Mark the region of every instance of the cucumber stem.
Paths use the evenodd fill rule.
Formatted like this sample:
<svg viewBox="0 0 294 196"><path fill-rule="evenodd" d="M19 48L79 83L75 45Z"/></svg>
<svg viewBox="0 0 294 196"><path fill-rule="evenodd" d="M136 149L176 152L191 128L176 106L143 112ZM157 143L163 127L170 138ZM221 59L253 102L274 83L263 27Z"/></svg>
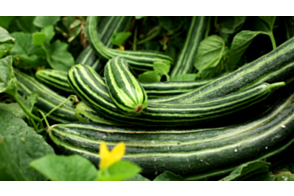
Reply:
<svg viewBox="0 0 294 196"><path fill-rule="evenodd" d="M137 42L137 45L142 44L145 42L150 40L154 38L160 33L161 29L161 25L160 25L157 30L157 31L153 33L153 34L146 38Z"/></svg>
<svg viewBox="0 0 294 196"><path fill-rule="evenodd" d="M38 117L34 115L30 112L29 112L25 106L23 104L18 98L15 94L13 97L23 110L28 116L34 120L39 121L37 122L41 122L41 119Z"/></svg>
<svg viewBox="0 0 294 196"><path fill-rule="evenodd" d="M286 85L286 83L284 82L278 82L270 84L271 91L272 90L274 90Z"/></svg>

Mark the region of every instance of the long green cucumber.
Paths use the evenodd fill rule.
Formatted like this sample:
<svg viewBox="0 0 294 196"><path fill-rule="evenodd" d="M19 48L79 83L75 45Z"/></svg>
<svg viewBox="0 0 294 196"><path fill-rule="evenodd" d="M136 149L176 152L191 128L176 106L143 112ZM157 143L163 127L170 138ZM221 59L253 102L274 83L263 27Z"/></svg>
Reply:
<svg viewBox="0 0 294 196"><path fill-rule="evenodd" d="M111 148L117 143L123 141L126 145L126 153L123 159L133 162L141 166L144 174L157 174L167 170L180 175L189 176L187 179L201 179L206 177L229 172L239 165L245 162L267 158L279 153L293 143L294 139L294 93L279 101L268 111L259 117L244 123L225 127L205 129L152 129L124 128L116 126L110 126L99 124L73 123L53 126L49 129L49 136L55 147L65 154L79 154L87 158L98 165L100 158L98 154L99 148L101 141L105 141L107 145Z"/></svg>
<svg viewBox="0 0 294 196"><path fill-rule="evenodd" d="M250 84L254 82L267 74L278 70L287 64L293 62L294 58L294 38L292 38L285 42L274 50L252 62L248 64L241 67L233 72L232 72L217 79L212 82L194 90L190 92L162 99L154 99L153 101L159 102L174 103L191 103L218 97L237 91L241 88Z"/></svg>
<svg viewBox="0 0 294 196"><path fill-rule="evenodd" d="M87 18L87 26L86 24L87 32L87 36L90 43L100 57L107 60L111 59L111 58L116 56L120 56L126 59L128 63L132 66L132 68L139 70L149 70L153 69L153 63L156 62L161 62L165 61L171 63L172 65L173 61L174 60L170 57L166 55L157 52L135 51L129 51L113 49L106 47L101 41L97 33L97 16L90 16L88 17Z"/></svg>
<svg viewBox="0 0 294 196"><path fill-rule="evenodd" d="M148 105L147 100L147 95L144 89L139 82L133 75L129 69L129 65L125 59L121 57L114 57L108 61L105 67L104 73L106 85L109 92L110 96L115 104L124 114L132 116L136 116L140 114Z"/></svg>
<svg viewBox="0 0 294 196"><path fill-rule="evenodd" d="M23 95L29 96L30 95L32 91L36 91L40 92L40 96L38 97L37 102L35 105L36 106L47 113L48 112L60 104L66 101L66 98L58 94L52 90L48 87L42 84L36 80L32 77L16 69L14 69L15 71L15 75L18 81L18 88L19 86L18 92ZM54 120L58 120L60 122L70 122L77 121L77 119L75 115L75 110L72 106L72 105L69 100L61 107L55 110L52 114Z"/></svg>
<svg viewBox="0 0 294 196"><path fill-rule="evenodd" d="M42 70L38 70L35 75L37 79L47 85L47 84L61 90L68 92L73 92L73 91L70 87L67 80L67 72L65 71L50 69L40 69Z"/></svg>
<svg viewBox="0 0 294 196"><path fill-rule="evenodd" d="M193 16L191 22L189 30L187 34L185 42L183 47L180 53L177 61L174 66L173 66L170 74L171 76L172 77L179 74L184 74L189 73L191 72L193 67L194 67L194 61L197 51L199 44L202 40L204 37L207 25L208 19L208 17L202 16Z"/></svg>
<svg viewBox="0 0 294 196"><path fill-rule="evenodd" d="M174 94L179 94L187 92L204 85L212 81L214 79L207 79L209 80L189 81L181 81L183 82L177 81L160 82L150 83L141 83L142 86L145 90L148 96L149 97L156 96L158 97L176 95ZM36 76L38 80L42 81L44 84L56 87L56 88L69 92L73 92L67 81L67 72L65 71L49 69L42 69L44 70L39 70L36 72Z"/></svg>
<svg viewBox="0 0 294 196"><path fill-rule="evenodd" d="M76 65L70 69L68 76L68 80L73 90L80 98L100 115L104 116L107 119L128 123L133 125L150 126L159 126L163 127L168 126L187 126L201 124L216 121L259 102L264 99L269 95L273 88L279 87L284 85L284 82L269 85L267 84L263 84L249 88L243 90L229 95L217 98L214 100L210 100L204 103L186 104L157 104L151 105L146 108L139 117L134 117L123 115L113 102L109 95L103 80L90 66Z"/></svg>

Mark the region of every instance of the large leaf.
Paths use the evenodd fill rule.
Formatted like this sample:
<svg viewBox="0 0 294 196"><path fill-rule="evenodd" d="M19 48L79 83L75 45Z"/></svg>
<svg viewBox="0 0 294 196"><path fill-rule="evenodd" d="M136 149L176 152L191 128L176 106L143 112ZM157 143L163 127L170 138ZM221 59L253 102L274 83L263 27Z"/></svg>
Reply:
<svg viewBox="0 0 294 196"><path fill-rule="evenodd" d="M245 21L246 17L244 16L220 16L222 17L218 17L218 24L220 25L220 29L222 33L228 34L232 34L240 29L243 25Z"/></svg>
<svg viewBox="0 0 294 196"><path fill-rule="evenodd" d="M46 35L46 39L45 44L46 44L48 45L54 36L55 35L54 28L51 24L50 26L45 26L47 27L42 28L41 32L45 34Z"/></svg>
<svg viewBox="0 0 294 196"><path fill-rule="evenodd" d="M216 35L213 35L206 38L200 43L196 57L194 63L195 68L201 73L203 70L208 68L215 67L217 66L223 57L225 53L225 44L223 40L223 39Z"/></svg>
<svg viewBox="0 0 294 196"><path fill-rule="evenodd" d="M0 127L1 125L0 133L0 137L11 136L27 136L36 135L35 131L31 128L21 119L16 117L11 113L7 111L1 110L0 111Z"/></svg>
<svg viewBox="0 0 294 196"><path fill-rule="evenodd" d="M226 181L239 180L243 180L259 173L269 172L268 171L270 163L263 161L251 161L253 162L249 162L242 164L236 168L227 176L221 179L221 181Z"/></svg>
<svg viewBox="0 0 294 196"><path fill-rule="evenodd" d="M0 26L0 44L1 42L14 41L15 40L9 33L8 31Z"/></svg>
<svg viewBox="0 0 294 196"><path fill-rule="evenodd" d="M47 154L53 154L54 152L52 148L46 143L42 137L35 132L32 128L28 127L26 123L20 118L16 118L12 113L4 111L0 111L0 161L0 180L30 180L28 181L37 180L45 180L47 179L36 171L29 167L29 163L33 160L41 157Z"/></svg>
<svg viewBox="0 0 294 196"><path fill-rule="evenodd" d="M16 64L21 67L24 68L30 68L34 67L37 68L38 66L38 62L40 57L37 54L39 47L35 46L33 43L33 39L32 34L28 33L20 32L16 32L11 34L15 39L15 44L13 48L12 48L10 52L16 60Z"/></svg>
<svg viewBox="0 0 294 196"><path fill-rule="evenodd" d="M230 64L234 66L234 65L238 63L242 56L253 40L256 36L264 33L261 31L253 31L245 30L240 32L235 35L232 42L231 47L229 54L229 60Z"/></svg>
<svg viewBox="0 0 294 196"><path fill-rule="evenodd" d="M18 88L17 80L16 79L14 75L12 64L12 57L10 56L8 56L0 60L0 93L4 92L9 94L13 96L15 96L17 92Z"/></svg>
<svg viewBox="0 0 294 196"><path fill-rule="evenodd" d="M36 17L33 22L33 23L35 26L43 28L44 27L51 25L53 25L60 20L60 16L36 16Z"/></svg>
<svg viewBox="0 0 294 196"><path fill-rule="evenodd" d="M275 179L275 177L272 172L268 171L268 172L259 173L250 177L245 180L247 181L274 181Z"/></svg>
<svg viewBox="0 0 294 196"><path fill-rule="evenodd" d="M29 167L29 163L33 160L41 157L47 154L54 154L53 148L48 145L40 135L32 135L30 136L9 136L0 138L0 180L16 180L18 181L23 180L27 180L31 181L36 180L46 180L46 178L36 171Z"/></svg>
<svg viewBox="0 0 294 196"><path fill-rule="evenodd" d="M46 47L47 59L48 62L52 68L57 70L68 71L74 64L74 59L72 55L67 50L68 44L64 43L59 40L58 40L51 44L50 46Z"/></svg>
<svg viewBox="0 0 294 196"><path fill-rule="evenodd" d="M156 177L153 181L182 181L185 179L182 176L174 174L175 173L168 171L166 171Z"/></svg>
<svg viewBox="0 0 294 196"><path fill-rule="evenodd" d="M34 26L33 22L35 18L35 16L22 16L16 20L16 23L17 25L23 32L32 33L36 32L37 30L36 26Z"/></svg>
<svg viewBox="0 0 294 196"><path fill-rule="evenodd" d="M10 24L14 17L15 16L0 16L0 26L1 26L6 29L8 28Z"/></svg>
<svg viewBox="0 0 294 196"><path fill-rule="evenodd" d="M0 103L0 110L10 112L16 116L18 118L25 118L25 114L23 110L19 105L18 103Z"/></svg>
<svg viewBox="0 0 294 196"><path fill-rule="evenodd" d="M87 159L79 155L64 156L60 155L61 156L55 155L50 154L35 160L30 163L30 166L51 180L58 181L94 181L97 175L97 170L93 164Z"/></svg>
<svg viewBox="0 0 294 196"><path fill-rule="evenodd" d="M99 170L97 178L97 180L102 181L118 181L125 180L134 176L140 173L141 169L140 167L130 162L126 161L119 161L115 163L108 168L104 170Z"/></svg>

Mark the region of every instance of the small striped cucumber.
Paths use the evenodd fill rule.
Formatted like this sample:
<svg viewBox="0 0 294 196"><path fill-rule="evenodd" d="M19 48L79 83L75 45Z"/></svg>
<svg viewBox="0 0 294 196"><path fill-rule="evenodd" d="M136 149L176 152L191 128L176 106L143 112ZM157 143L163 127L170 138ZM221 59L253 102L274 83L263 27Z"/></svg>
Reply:
<svg viewBox="0 0 294 196"><path fill-rule="evenodd" d="M105 67L104 74L106 83L110 96L115 104L123 113L127 115L136 116L140 114L148 105L147 100L147 95L144 89L133 75L129 69L127 61L121 57L115 57L108 61Z"/></svg>

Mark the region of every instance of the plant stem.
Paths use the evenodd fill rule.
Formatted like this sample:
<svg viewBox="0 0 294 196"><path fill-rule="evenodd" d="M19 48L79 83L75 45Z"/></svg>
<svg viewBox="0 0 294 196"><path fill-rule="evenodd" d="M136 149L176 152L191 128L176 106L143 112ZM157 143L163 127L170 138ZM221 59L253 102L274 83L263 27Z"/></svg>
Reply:
<svg viewBox="0 0 294 196"><path fill-rule="evenodd" d="M25 106L23 104L18 98L16 95L12 97L14 97L14 98L26 114L31 118L39 122L41 122L41 119L38 117L34 115L30 112L29 112Z"/></svg>
<svg viewBox="0 0 294 196"><path fill-rule="evenodd" d="M144 44L143 43L150 40L154 38L160 33L161 29L161 25L160 25L157 30L157 31L152 34L148 37L144 39L137 42L138 46L140 44Z"/></svg>
<svg viewBox="0 0 294 196"><path fill-rule="evenodd" d="M45 122L47 127L48 127L49 129L50 125L48 122L46 117L43 112L39 109L38 110L38 111L42 116Z"/></svg>
<svg viewBox="0 0 294 196"><path fill-rule="evenodd" d="M135 28L134 36L133 41L133 49L135 52L136 48L137 42L136 44L137 40L137 36L138 28L138 24Z"/></svg>
<svg viewBox="0 0 294 196"><path fill-rule="evenodd" d="M269 32L268 34L271 40L272 44L273 50L276 49L276 42L274 37L273 32Z"/></svg>

